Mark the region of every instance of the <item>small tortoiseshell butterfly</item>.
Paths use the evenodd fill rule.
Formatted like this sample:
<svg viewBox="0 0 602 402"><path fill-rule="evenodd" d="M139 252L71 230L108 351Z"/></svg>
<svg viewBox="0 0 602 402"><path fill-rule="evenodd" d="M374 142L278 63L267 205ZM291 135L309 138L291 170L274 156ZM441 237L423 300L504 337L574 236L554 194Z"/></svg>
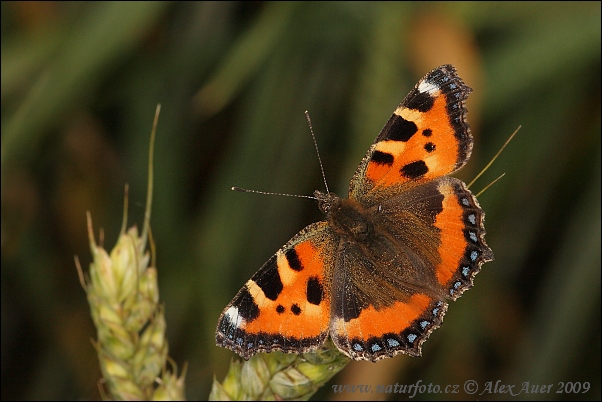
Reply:
<svg viewBox="0 0 602 402"><path fill-rule="evenodd" d="M290 240L253 275L225 309L219 320L216 333L216 344L230 349L247 359L259 352L281 351L289 353L304 353L314 351L321 346L329 335L340 351L352 359L373 361L403 353L414 356L421 356L421 346L433 330L440 326L450 300L455 300L470 288L483 263L494 259L492 251L485 242L484 214L476 199L463 182L447 175L466 165L472 151L473 140L466 118L465 100L472 90L459 78L453 65L442 65L423 77L395 111L364 157L350 183L348 198L341 198L333 193L314 192L319 208L326 216L325 220L309 225Z"/></svg>

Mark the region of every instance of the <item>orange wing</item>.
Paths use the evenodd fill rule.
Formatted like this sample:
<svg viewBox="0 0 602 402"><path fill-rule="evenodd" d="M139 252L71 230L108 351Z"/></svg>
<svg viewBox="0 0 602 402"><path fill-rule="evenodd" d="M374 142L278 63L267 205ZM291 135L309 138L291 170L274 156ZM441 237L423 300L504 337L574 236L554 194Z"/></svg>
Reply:
<svg viewBox="0 0 602 402"><path fill-rule="evenodd" d="M351 182L349 193L349 197L360 201L365 194L376 188L387 188L398 185L425 182L450 173L462 167L470 157L473 141L466 118L465 101L471 91L458 76L454 67L450 65L444 65L435 69L422 78L395 111L360 164Z"/></svg>
<svg viewBox="0 0 602 402"><path fill-rule="evenodd" d="M447 307L443 289L438 286L433 270L433 265L408 246L402 247L389 235L379 229L366 244L342 242L332 284L331 317L330 333L334 343L342 352L352 359L375 361L402 353L417 356L421 354L421 345L433 330L440 326Z"/></svg>
<svg viewBox="0 0 602 402"><path fill-rule="evenodd" d="M217 345L231 349L246 359L259 352L268 352L275 350L286 352L304 353L315 350L322 345L328 334L330 315L330 273L332 269L332 260L335 256L335 240L326 222L319 222L308 226L295 236L272 257L262 267L244 286L224 310L218 322L216 337Z"/></svg>
<svg viewBox="0 0 602 402"><path fill-rule="evenodd" d="M476 199L459 179L443 177L438 179L416 185L403 192L380 202L367 221L375 223L370 238L363 242L342 242L333 277L331 307L331 335L336 346L351 359L375 361L402 353L417 356L421 354L421 345L441 323L450 299L455 300L466 290L472 287L474 277L480 270L483 263L493 259L493 253L485 242L484 215Z"/></svg>

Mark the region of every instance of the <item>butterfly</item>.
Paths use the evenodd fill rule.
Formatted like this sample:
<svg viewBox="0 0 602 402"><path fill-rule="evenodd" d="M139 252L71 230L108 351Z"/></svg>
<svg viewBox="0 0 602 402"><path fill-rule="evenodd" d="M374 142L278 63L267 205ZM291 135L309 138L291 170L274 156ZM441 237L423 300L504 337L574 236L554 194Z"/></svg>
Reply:
<svg viewBox="0 0 602 402"><path fill-rule="evenodd" d="M451 65L442 65L424 76L396 109L362 160L351 181L347 199L330 192L315 191L314 196L326 218L304 228L271 257L246 283L224 310L219 319L216 332L216 345L230 349L246 359L259 352L307 353L317 350L329 336L340 351L351 359L375 361L402 353L414 356L421 355L421 345L442 322L450 300L455 300L470 288L483 263L493 260L493 252L485 242L484 213L475 197L461 180L447 176L467 163L473 147L473 139L467 122L465 101L472 90L465 84Z"/></svg>

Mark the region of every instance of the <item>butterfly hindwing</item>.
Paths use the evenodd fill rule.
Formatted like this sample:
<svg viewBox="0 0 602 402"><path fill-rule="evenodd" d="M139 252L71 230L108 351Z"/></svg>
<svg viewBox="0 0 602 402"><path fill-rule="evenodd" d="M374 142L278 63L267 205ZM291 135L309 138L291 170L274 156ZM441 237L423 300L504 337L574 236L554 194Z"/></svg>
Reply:
<svg viewBox="0 0 602 402"><path fill-rule="evenodd" d="M427 283L435 280L432 274L432 264L423 262L411 248L405 248L403 252L398 251L399 243L385 231L379 230L373 234L368 242L342 242L333 279L332 290L331 324L330 331L335 345L351 359L375 361L401 353L420 355L420 346L432 331L440 325L447 306L440 294L436 283Z"/></svg>
<svg viewBox="0 0 602 402"><path fill-rule="evenodd" d="M447 292L446 297L455 300L466 290L472 286L474 277L480 270L482 263L493 260L493 252L485 242L484 214L477 200L463 182L453 177L445 177L435 181L437 190L443 197L442 207L436 218L434 226L440 233L440 241L437 252L440 257L435 269L437 281Z"/></svg>

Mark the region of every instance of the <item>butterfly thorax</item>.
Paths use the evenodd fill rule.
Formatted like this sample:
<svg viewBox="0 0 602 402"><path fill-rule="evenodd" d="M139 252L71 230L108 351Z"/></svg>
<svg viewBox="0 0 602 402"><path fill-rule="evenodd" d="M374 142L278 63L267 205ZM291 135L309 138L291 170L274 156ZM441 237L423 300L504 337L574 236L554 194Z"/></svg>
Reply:
<svg viewBox="0 0 602 402"><path fill-rule="evenodd" d="M314 195L318 200L318 207L327 217L329 222L337 233L345 237L349 237L358 242L365 242L374 232L374 224L372 220L372 213L358 202L347 198L341 198L334 193L323 193L315 190Z"/></svg>

